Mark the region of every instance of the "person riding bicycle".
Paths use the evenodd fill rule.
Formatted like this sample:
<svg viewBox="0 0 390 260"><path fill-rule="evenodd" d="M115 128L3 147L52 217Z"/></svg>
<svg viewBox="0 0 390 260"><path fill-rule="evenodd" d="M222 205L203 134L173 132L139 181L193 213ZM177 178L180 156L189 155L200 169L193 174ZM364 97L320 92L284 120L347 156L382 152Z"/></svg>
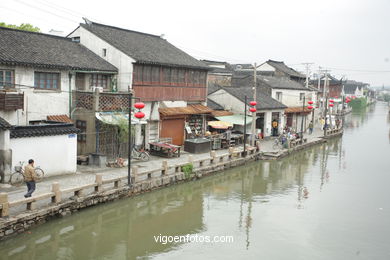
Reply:
<svg viewBox="0 0 390 260"><path fill-rule="evenodd" d="M31 159L27 162L29 163L26 167L25 165L24 174L24 179L27 186L27 192L24 196L25 198L30 197L35 190L36 186L36 182L37 178L36 173L35 175L34 161L35 160Z"/></svg>

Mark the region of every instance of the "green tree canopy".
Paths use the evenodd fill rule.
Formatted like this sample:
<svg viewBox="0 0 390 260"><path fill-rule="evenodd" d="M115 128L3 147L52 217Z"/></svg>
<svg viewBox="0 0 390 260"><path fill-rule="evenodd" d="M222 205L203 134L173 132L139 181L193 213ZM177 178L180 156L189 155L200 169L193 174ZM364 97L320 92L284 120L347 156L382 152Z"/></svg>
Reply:
<svg viewBox="0 0 390 260"><path fill-rule="evenodd" d="M7 24L3 22L0 22L0 26L9 28L21 30L35 32L40 32L40 30L39 28L32 25L28 23L23 23L19 25Z"/></svg>

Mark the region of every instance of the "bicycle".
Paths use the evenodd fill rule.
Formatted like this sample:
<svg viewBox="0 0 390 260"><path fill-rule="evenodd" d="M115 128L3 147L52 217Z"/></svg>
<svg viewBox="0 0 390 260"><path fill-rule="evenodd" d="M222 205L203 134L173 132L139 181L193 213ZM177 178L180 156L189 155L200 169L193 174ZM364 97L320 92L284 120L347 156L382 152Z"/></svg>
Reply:
<svg viewBox="0 0 390 260"><path fill-rule="evenodd" d="M283 139L287 138L284 136L286 135L280 135L280 136L274 139L273 145L273 149L277 149L278 147L278 149L283 148Z"/></svg>
<svg viewBox="0 0 390 260"><path fill-rule="evenodd" d="M149 161L150 157L149 153L147 152L143 149L139 149L134 146L133 145L132 154L132 159L138 159L142 161Z"/></svg>
<svg viewBox="0 0 390 260"><path fill-rule="evenodd" d="M20 161L18 166L16 166L14 167L15 171L10 175L9 184L13 184L23 182L25 177L24 174L23 166L24 162ZM44 176L44 171L39 167L41 166L37 166L36 168L35 166L35 173L37 177L37 181L38 181L42 180Z"/></svg>
<svg viewBox="0 0 390 260"><path fill-rule="evenodd" d="M273 147L274 149L279 148L280 148L281 144L279 140L279 138L275 138L273 143Z"/></svg>

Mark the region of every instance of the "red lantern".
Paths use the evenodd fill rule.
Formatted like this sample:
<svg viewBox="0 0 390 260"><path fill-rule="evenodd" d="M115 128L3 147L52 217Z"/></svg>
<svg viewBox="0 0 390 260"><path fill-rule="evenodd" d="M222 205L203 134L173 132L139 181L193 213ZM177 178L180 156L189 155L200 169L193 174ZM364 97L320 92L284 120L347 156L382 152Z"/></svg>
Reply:
<svg viewBox="0 0 390 260"><path fill-rule="evenodd" d="M347 99L345 102L348 103L352 100Z"/></svg>
<svg viewBox="0 0 390 260"><path fill-rule="evenodd" d="M306 107L311 110L312 108L313 110L313 106L309 105L311 106Z"/></svg>
<svg viewBox="0 0 390 260"><path fill-rule="evenodd" d="M331 107L333 107L335 105L332 103L328 105Z"/></svg>
<svg viewBox="0 0 390 260"><path fill-rule="evenodd" d="M145 117L145 114L142 112L140 111L136 113L135 112L134 116L139 119L141 119Z"/></svg>
<svg viewBox="0 0 390 260"><path fill-rule="evenodd" d="M314 102L312 101L308 101L308 104L312 105Z"/></svg>
<svg viewBox="0 0 390 260"><path fill-rule="evenodd" d="M256 108L252 107L248 110L251 112L256 112Z"/></svg>
<svg viewBox="0 0 390 260"><path fill-rule="evenodd" d="M251 101L248 103L252 106L256 106L257 104L257 102L255 101Z"/></svg>
<svg viewBox="0 0 390 260"><path fill-rule="evenodd" d="M141 109L145 107L145 104L142 102L138 102L134 104L134 107L138 109Z"/></svg>
<svg viewBox="0 0 390 260"><path fill-rule="evenodd" d="M335 101L332 99L330 99L329 102L332 103Z"/></svg>

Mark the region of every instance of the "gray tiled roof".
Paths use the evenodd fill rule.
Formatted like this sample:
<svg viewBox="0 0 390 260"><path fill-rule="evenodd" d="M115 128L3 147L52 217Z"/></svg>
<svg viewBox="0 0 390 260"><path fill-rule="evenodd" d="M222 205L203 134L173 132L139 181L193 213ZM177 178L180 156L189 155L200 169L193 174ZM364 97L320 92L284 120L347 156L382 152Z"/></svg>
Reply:
<svg viewBox="0 0 390 260"><path fill-rule="evenodd" d="M267 95L263 93L258 90L256 98L257 98L257 109L262 109L266 110L271 109L283 109L287 108L287 106ZM230 94L243 102L245 101L245 94L248 98L253 97L253 94L252 87L221 87L221 89L223 89Z"/></svg>
<svg viewBox="0 0 390 260"><path fill-rule="evenodd" d="M361 86L349 84L345 84L347 85L344 85L344 93L347 94L355 94L356 89L358 88L359 90L363 87Z"/></svg>
<svg viewBox="0 0 390 260"><path fill-rule="evenodd" d="M39 33L18 30L0 27L0 64L30 66L46 68L66 69L73 70L104 71L117 71L117 68L92 52L85 47L77 43L73 42L68 38Z"/></svg>
<svg viewBox="0 0 390 260"><path fill-rule="evenodd" d="M62 123L60 124L53 124L37 125L21 126L17 126L12 129L10 135L11 138L17 138L43 136L65 135L72 134L76 134L80 133L80 131L77 127L76 129L73 124Z"/></svg>
<svg viewBox="0 0 390 260"><path fill-rule="evenodd" d="M298 82L291 80L287 78L280 77L264 76L258 76L257 78L260 82L269 87L276 89L283 89L300 90L304 90L309 91L311 90L307 88Z"/></svg>
<svg viewBox="0 0 390 260"><path fill-rule="evenodd" d="M214 110L224 110L224 107L210 99L207 99L207 107L208 107Z"/></svg>
<svg viewBox="0 0 390 260"><path fill-rule="evenodd" d="M0 118L0 129L3 130L11 129L12 127L6 120L1 117Z"/></svg>
<svg viewBox="0 0 390 260"><path fill-rule="evenodd" d="M211 81L208 85L208 95L213 93L221 88L220 86L212 82Z"/></svg>
<svg viewBox="0 0 390 260"><path fill-rule="evenodd" d="M91 32L100 38L109 43L129 56L134 59L139 63L176 66L194 68L208 69L208 66L204 63L198 60L171 44L166 40L158 36L134 31L96 23L91 23L90 25L80 24L80 26Z"/></svg>
<svg viewBox="0 0 390 260"><path fill-rule="evenodd" d="M269 63L268 64L276 69L281 71L293 77L306 78L306 76L300 73L284 64L284 62L283 61L279 61L269 60L265 63Z"/></svg>
<svg viewBox="0 0 390 260"><path fill-rule="evenodd" d="M369 85L366 83L360 82L353 80L348 80L343 83L344 85L344 93L347 94L354 94L356 90L357 87L359 90L363 87L367 87Z"/></svg>

